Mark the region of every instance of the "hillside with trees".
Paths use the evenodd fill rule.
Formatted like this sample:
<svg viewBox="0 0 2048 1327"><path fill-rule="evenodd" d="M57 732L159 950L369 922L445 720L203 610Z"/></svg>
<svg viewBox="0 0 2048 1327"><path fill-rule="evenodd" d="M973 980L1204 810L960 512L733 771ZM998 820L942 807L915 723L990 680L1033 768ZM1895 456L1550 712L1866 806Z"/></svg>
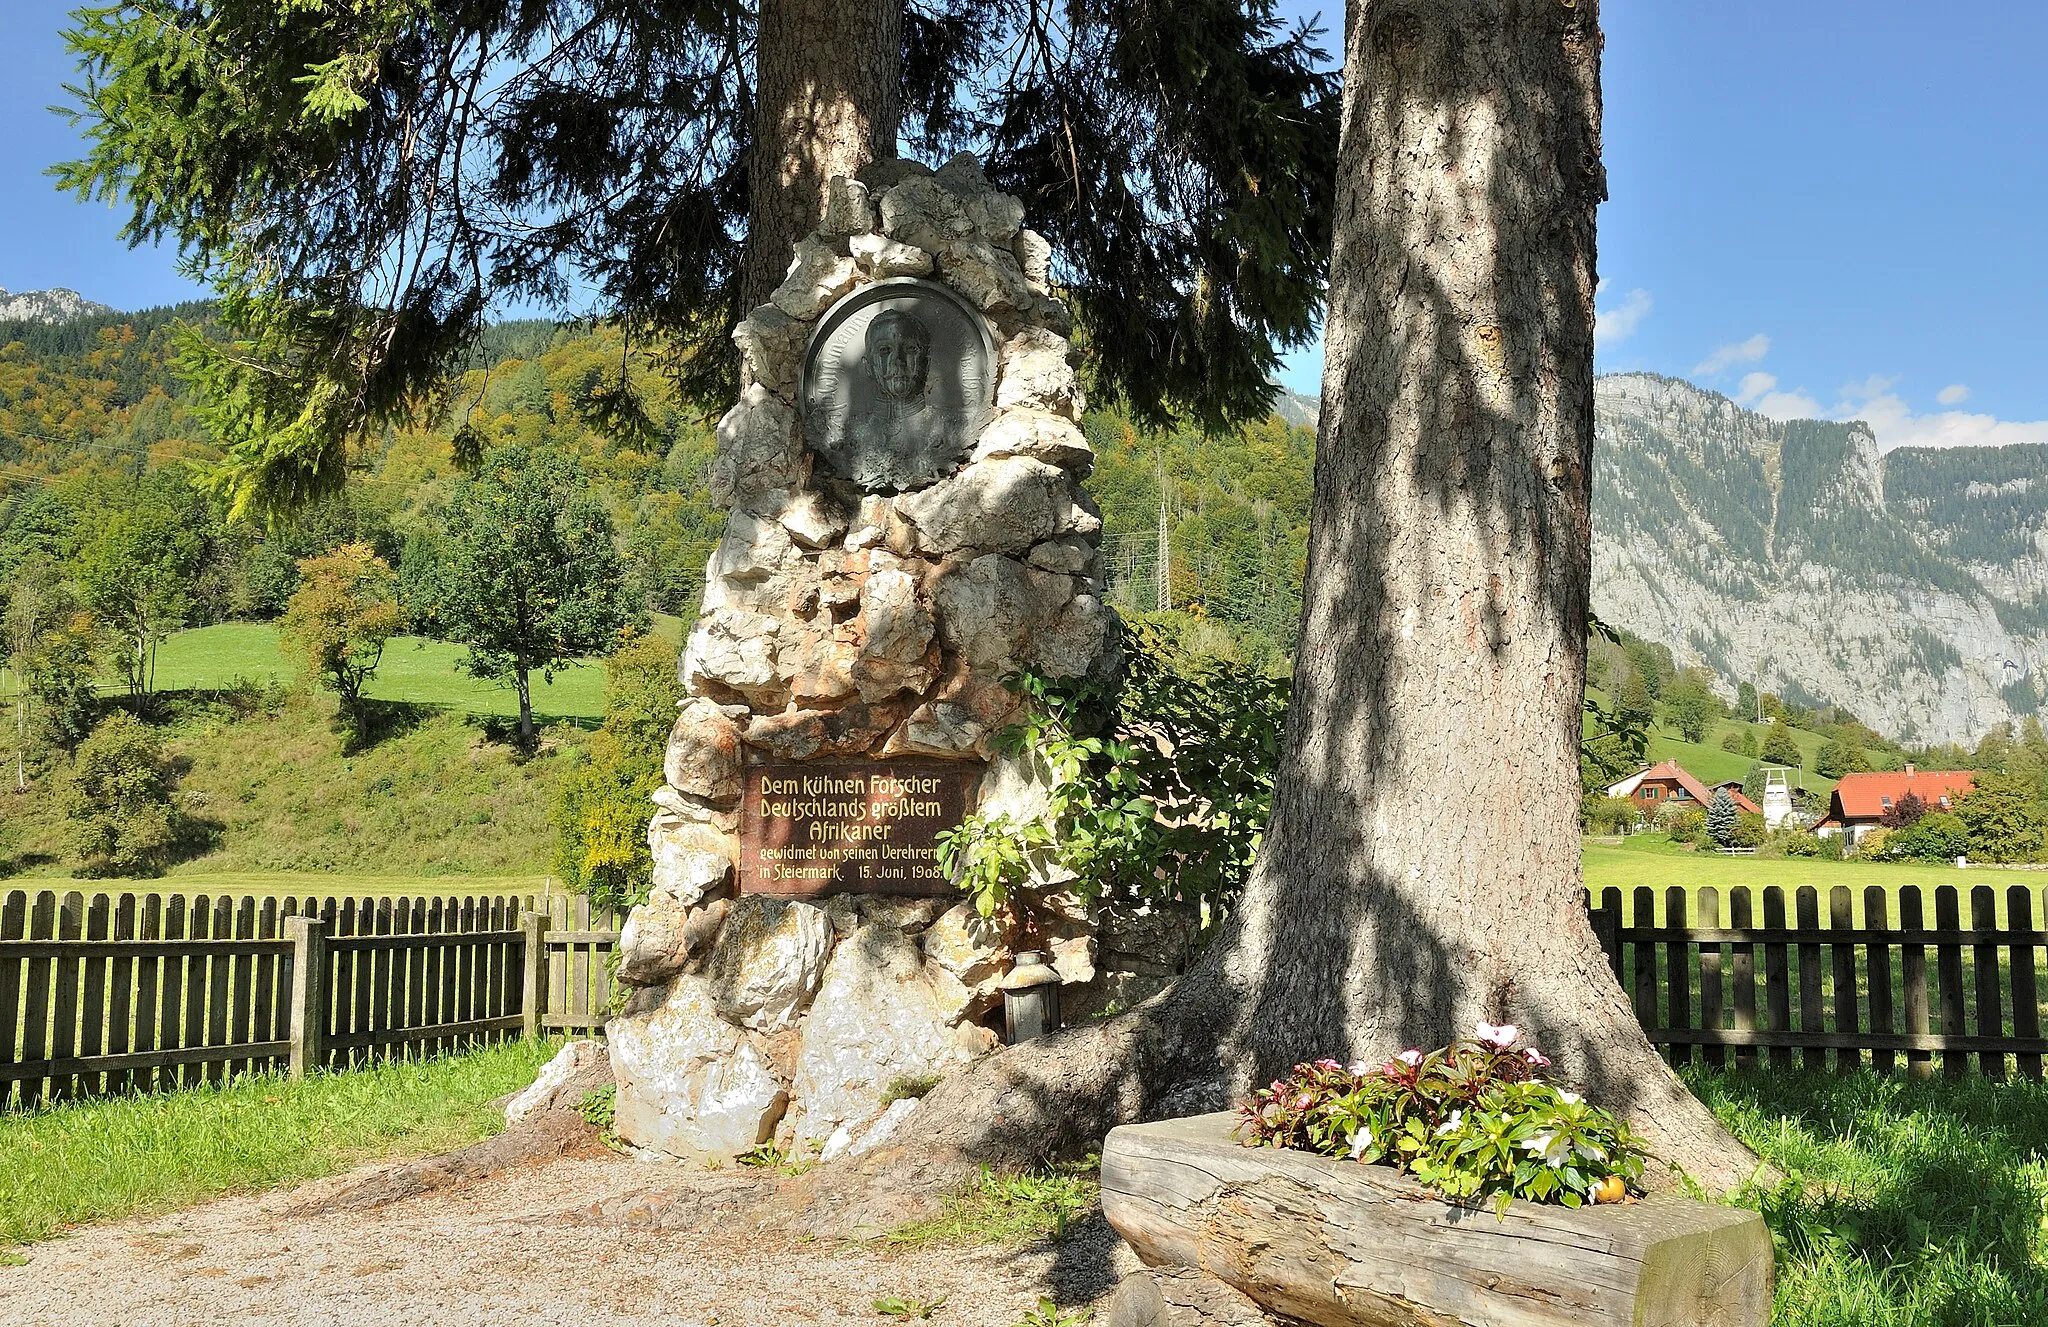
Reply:
<svg viewBox="0 0 2048 1327"><path fill-rule="evenodd" d="M1774 421L1682 381L1643 373L1599 379L1594 481L1594 603L1603 618L1670 647L1683 665L1703 665L1718 678L1722 695L1745 681L1808 710L1846 709L1898 741L1971 743L1996 726L2036 714L2048 695L2048 450L2038 446L1896 450L1881 454L1870 430L1858 422Z"/></svg>
<svg viewBox="0 0 2048 1327"><path fill-rule="evenodd" d="M202 861L224 869L546 870L630 894L647 779L661 744L642 703L588 737L543 714L526 726L478 714L468 702L395 701L377 673L416 670L421 641L439 641L434 656L504 690L515 716L522 668L536 687L565 661L644 639L616 693L644 694L648 657L672 680L677 634L696 610L705 564L723 525L707 494L714 421L676 404L658 363L609 325L510 322L487 329L469 366L412 426L386 428L359 450L345 491L272 528L233 518L210 477L222 454L186 383L186 340L222 334L207 305L0 327L0 585L7 625L0 696L8 702L12 840L0 853L14 868L79 866L59 800L77 746L117 711L146 721L174 803L196 805L154 868ZM1160 513L1166 514L1167 597L1191 641L1207 653L1282 672L1292 649L1304 562L1313 433L1275 417L1226 432L1145 426L1115 407L1089 414L1111 599L1131 611L1159 606ZM485 544L512 529L478 481L493 456L557 473L548 528L570 513L578 523L576 617L536 624L494 619L484 571L507 560ZM497 850L440 850L381 811L423 770L460 749L465 766L511 760L539 818ZM217 667L182 644L192 632L221 652ZM488 797L469 810L502 827L506 808ZM462 781L442 799L473 800Z"/></svg>

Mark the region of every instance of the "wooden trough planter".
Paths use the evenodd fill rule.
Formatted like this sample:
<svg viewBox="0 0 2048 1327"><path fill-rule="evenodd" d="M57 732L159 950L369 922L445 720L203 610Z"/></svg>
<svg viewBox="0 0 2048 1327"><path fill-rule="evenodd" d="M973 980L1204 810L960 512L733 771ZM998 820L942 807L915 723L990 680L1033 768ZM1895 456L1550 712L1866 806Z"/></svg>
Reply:
<svg viewBox="0 0 2048 1327"><path fill-rule="evenodd" d="M1322 1327L1550 1327L1563 1324L1613 1324L1618 1327L1763 1327L1771 1308L1772 1241L1762 1218L1755 1213L1677 1198L1576 1209L1517 1201L1503 1214L1451 1205L1393 1169L1289 1150L1243 1147L1230 1136L1235 1115L1220 1113L1112 1130L1102 1156L1102 1204L1110 1224L1152 1268L1197 1268L1274 1314ZM1163 1327L1244 1320L1216 1311L1177 1307L1149 1284L1119 1296L1106 1320L1117 1327Z"/></svg>

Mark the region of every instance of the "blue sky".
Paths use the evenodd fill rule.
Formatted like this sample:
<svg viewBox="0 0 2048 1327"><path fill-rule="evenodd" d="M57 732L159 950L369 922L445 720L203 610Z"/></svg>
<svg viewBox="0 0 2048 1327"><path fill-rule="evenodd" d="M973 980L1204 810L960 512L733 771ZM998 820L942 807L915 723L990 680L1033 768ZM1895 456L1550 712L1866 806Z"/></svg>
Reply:
<svg viewBox="0 0 2048 1327"><path fill-rule="evenodd" d="M2048 42L2048 7L1962 0L1935 7L1884 0L1607 0L1606 150L1611 196L1601 213L1600 369L1646 369L1691 379L1774 415L1869 419L1884 446L2048 439L2048 150L2048 81L2038 73ZM102 302L131 308L193 296L168 251L129 251L117 240L118 214L57 195L42 170L79 149L72 129L47 111L71 71L59 37L66 0L8 0L0 73L0 190L0 285L12 291L64 285ZM1294 356L1285 380L1299 391L1318 389L1320 355ZM1338 7L1284 0L1291 12L1324 11L1335 28Z"/></svg>

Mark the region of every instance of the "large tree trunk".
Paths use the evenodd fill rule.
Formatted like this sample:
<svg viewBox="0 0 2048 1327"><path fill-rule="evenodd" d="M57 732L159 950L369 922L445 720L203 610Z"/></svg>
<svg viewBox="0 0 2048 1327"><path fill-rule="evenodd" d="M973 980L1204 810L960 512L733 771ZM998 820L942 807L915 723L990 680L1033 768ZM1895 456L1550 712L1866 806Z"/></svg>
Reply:
<svg viewBox="0 0 2048 1327"><path fill-rule="evenodd" d="M823 189L834 174L851 175L874 159L894 156L901 104L902 0L760 0L757 19L756 120L749 165L750 213L742 273L744 308L764 303L788 270L793 245L816 226L822 214Z"/></svg>
<svg viewBox="0 0 2048 1327"><path fill-rule="evenodd" d="M1578 764L1589 582L1595 205L1603 198L1596 0L1362 0L1350 12L1323 406L1300 651L1271 819L1253 879L1224 932L1176 988L1131 1015L1007 1051L928 1098L919 1152L943 1172L960 1160L1018 1161L1093 1145L1116 1122L1220 1108L1297 1061L1318 1056L1374 1061L1470 1034L1477 1019L1518 1023L1574 1079L1707 1186L1729 1188L1756 1165L1654 1054L1608 968L1586 918L1578 840Z"/></svg>

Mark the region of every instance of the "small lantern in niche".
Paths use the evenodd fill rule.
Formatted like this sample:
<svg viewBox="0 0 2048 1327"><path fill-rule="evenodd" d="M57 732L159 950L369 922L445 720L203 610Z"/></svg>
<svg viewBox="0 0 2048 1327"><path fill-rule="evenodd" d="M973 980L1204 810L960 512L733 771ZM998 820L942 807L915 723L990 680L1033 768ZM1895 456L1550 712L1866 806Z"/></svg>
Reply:
<svg viewBox="0 0 2048 1327"><path fill-rule="evenodd" d="M1017 954L1013 967L1001 983L1004 1002L1006 1042L1015 1044L1052 1032L1060 1027L1060 977L1039 951L1022 951Z"/></svg>

